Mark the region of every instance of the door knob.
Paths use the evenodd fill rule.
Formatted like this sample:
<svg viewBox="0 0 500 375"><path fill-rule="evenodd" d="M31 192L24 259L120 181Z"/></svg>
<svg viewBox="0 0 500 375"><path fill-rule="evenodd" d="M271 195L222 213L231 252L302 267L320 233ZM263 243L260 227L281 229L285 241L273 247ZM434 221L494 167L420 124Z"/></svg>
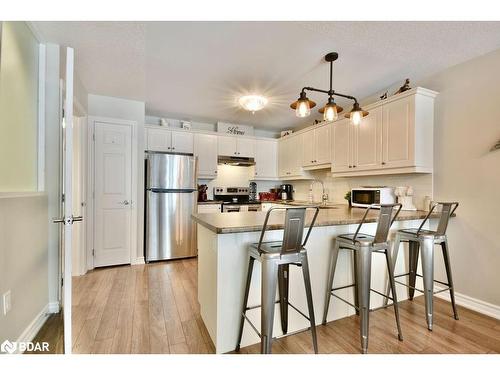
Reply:
<svg viewBox="0 0 500 375"><path fill-rule="evenodd" d="M131 203L127 200L123 200L125 201L121 202L121 204L125 205L129 205Z"/></svg>

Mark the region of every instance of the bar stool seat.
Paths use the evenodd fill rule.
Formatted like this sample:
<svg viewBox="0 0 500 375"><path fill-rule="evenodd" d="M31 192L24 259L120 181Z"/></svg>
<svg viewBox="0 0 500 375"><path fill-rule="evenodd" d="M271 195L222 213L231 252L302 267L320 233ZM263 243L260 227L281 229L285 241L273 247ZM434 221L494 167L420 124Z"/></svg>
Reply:
<svg viewBox="0 0 500 375"><path fill-rule="evenodd" d="M356 235L352 233L348 233L350 234L343 234L339 235L336 237L339 241L344 242L342 243L347 242L347 244L351 243L357 245L369 246L373 244L375 240L375 237L370 235L359 233Z"/></svg>
<svg viewBox="0 0 500 375"><path fill-rule="evenodd" d="M422 237L428 236L432 236L435 240L436 244L441 242L445 239L445 235L439 234L438 232L430 230L426 230L417 228L410 228L406 229L402 229L398 230L399 233L409 235L413 237L423 236Z"/></svg>
<svg viewBox="0 0 500 375"><path fill-rule="evenodd" d="M302 316L309 321L313 340L314 352L318 352L313 303L307 254L305 246L319 211L319 208L310 206L296 207L273 207L267 212L260 238L259 243L249 244L249 260L246 283L244 294L239 334L235 350L239 352L245 319L261 339L261 354L271 354L275 303L279 303L280 307L281 324L283 333L287 334L288 324L288 307L290 306ZM304 314L288 301L288 291L289 269L290 265L302 267L309 316ZM282 241L263 242L268 222L271 212L280 210L285 212L285 223ZM261 305L248 307L248 299L254 264L255 260L261 263ZM261 308L261 326L260 333L246 314L250 309ZM307 209L315 209L314 215L303 243L302 242L305 224L305 214ZM276 302L276 289L277 285L280 299Z"/></svg>

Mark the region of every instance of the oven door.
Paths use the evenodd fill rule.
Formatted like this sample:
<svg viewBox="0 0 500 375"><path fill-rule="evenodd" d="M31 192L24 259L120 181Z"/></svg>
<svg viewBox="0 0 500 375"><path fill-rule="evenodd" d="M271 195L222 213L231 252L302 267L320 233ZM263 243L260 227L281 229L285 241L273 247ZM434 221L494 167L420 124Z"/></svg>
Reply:
<svg viewBox="0 0 500 375"><path fill-rule="evenodd" d="M380 204L380 190L374 190L356 189L352 189L351 196L351 201L354 206L360 206L365 207L374 204Z"/></svg>

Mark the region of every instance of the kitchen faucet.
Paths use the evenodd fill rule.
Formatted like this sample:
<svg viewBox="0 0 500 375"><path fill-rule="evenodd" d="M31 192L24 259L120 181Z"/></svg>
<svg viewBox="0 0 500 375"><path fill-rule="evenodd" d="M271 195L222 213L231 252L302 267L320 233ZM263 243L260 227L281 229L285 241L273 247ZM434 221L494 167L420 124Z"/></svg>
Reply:
<svg viewBox="0 0 500 375"><path fill-rule="evenodd" d="M320 183L322 186L322 205L326 205L328 201L328 195L325 190L325 187L323 181L319 180L313 180L310 185L309 194L309 199L310 203L313 203L313 185L316 183Z"/></svg>

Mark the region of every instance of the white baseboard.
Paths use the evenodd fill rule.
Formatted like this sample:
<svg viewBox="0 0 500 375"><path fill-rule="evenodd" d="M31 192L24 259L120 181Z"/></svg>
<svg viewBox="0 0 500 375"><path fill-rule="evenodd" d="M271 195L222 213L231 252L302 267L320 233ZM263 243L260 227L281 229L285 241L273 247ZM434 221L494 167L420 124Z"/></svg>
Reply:
<svg viewBox="0 0 500 375"><path fill-rule="evenodd" d="M48 313L52 314L55 313L59 313L60 309L60 306L58 301L54 301L56 302L49 302L48 307Z"/></svg>
<svg viewBox="0 0 500 375"><path fill-rule="evenodd" d="M456 304L477 312L500 320L500 306L489 303L466 295L459 293L455 292L455 298ZM449 301L450 301L450 297L448 292L444 292L442 293L436 294L436 297Z"/></svg>
<svg viewBox="0 0 500 375"><path fill-rule="evenodd" d="M145 260L144 257L138 257L134 259L133 260L131 263L132 265L136 265L145 264Z"/></svg>
<svg viewBox="0 0 500 375"><path fill-rule="evenodd" d="M35 317L33 320L26 328L16 340L18 342L29 342L33 340L36 336L39 331L48 318L49 312L49 304L47 304ZM16 350L16 354L21 352Z"/></svg>

